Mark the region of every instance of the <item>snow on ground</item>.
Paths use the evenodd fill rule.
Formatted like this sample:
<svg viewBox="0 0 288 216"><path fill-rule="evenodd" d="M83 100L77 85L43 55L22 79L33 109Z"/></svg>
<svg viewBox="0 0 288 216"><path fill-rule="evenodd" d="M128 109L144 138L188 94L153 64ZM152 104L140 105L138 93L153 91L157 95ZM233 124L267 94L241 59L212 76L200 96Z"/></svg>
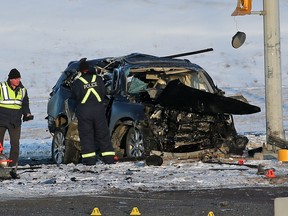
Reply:
<svg viewBox="0 0 288 216"><path fill-rule="evenodd" d="M288 186L288 165L270 160L246 162L254 165L263 164L266 170L274 167L276 178L269 178L264 175L257 175L258 169L244 166L209 164L187 160L168 159L170 160L164 160L163 166L147 166L144 161L132 162L123 162L112 165L99 164L91 167L87 167L80 164L76 165L72 164L64 165L41 165L41 169L29 169L23 170L24 166L19 167L18 172L22 178L13 180L5 180L0 183L1 197L10 198L32 197L47 196L61 196L85 194L95 195L122 191L131 192L139 192L173 190L183 190L208 188L212 189L219 188L260 187Z"/></svg>
<svg viewBox="0 0 288 216"><path fill-rule="evenodd" d="M238 132L249 136L250 143L258 146L265 143L265 103L263 25L263 17L256 15L237 17L230 16L236 6L236 1L210 0L197 1L125 0L121 1L111 0L89 0L85 1L75 0L54 0L46 1L28 0L24 1L14 0L1 3L0 30L1 45L0 56L0 80L6 80L9 70L15 67L22 73L23 84L28 88L31 104L31 110L35 117L33 121L23 123L21 142L21 158L38 160L51 157L51 136L47 130L46 109L50 91L69 61L86 57L90 59L102 57L124 55L134 52L140 52L162 56L175 54L213 47L213 52L186 57L191 61L202 66L213 78L217 86L225 90L226 95L243 94L249 102L261 107L261 113L244 116L235 116L235 124ZM158 167L146 166L144 161L119 163L112 165L99 164L90 168L81 165L41 165L40 169L28 169L29 165L19 167L20 179L6 180L0 184L1 193L8 197L24 197L105 193L116 190L140 191L155 190L184 190L189 189L287 185L287 164L272 160L248 160L249 164L265 164L266 168L274 167L277 178L270 179L262 175L257 175L257 169L243 166L209 164L176 159L165 159L163 165ZM280 4L282 70L284 126L287 136L288 120L287 91L288 69L287 58L288 54L287 1L282 0ZM231 38L238 31L243 31L248 35L245 43L240 49L232 49ZM262 1L253 1L253 10L262 10ZM4 141L5 155L9 153L9 136Z"/></svg>

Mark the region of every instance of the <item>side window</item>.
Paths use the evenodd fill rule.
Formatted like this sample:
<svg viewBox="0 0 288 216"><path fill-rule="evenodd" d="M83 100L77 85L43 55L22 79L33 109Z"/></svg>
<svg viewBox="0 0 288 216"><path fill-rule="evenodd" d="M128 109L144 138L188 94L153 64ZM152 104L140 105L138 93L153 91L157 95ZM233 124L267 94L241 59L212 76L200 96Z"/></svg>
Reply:
<svg viewBox="0 0 288 216"><path fill-rule="evenodd" d="M129 81L130 79L131 81L129 84L128 93L132 94L136 94L144 91L147 89L147 84L134 76L133 77L129 77Z"/></svg>

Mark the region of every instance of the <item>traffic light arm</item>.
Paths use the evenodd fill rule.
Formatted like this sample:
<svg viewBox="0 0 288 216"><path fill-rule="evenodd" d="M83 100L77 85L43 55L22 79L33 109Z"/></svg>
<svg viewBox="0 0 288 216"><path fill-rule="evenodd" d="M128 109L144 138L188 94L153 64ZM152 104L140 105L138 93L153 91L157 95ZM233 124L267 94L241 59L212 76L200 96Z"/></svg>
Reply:
<svg viewBox="0 0 288 216"><path fill-rule="evenodd" d="M233 16L241 16L249 14L255 14L264 15L264 12L262 11L251 11L252 9L252 0L237 0L237 4L236 8L232 14L230 15Z"/></svg>

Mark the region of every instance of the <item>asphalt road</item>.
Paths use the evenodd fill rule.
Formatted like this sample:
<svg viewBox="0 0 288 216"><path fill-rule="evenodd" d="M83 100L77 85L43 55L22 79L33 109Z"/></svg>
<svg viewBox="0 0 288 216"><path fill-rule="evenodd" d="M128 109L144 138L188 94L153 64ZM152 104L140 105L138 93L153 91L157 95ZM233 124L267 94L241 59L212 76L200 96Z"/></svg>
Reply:
<svg viewBox="0 0 288 216"><path fill-rule="evenodd" d="M63 216L70 215L90 215L94 212L97 215L122 216L131 215L133 208L133 213L144 216L156 216L160 215L171 216L187 215L204 216L211 215L220 216L255 216L257 215L274 216L274 199L278 197L288 197L288 188L279 187L273 188L249 188L227 189L202 190L178 191L152 192L141 192L137 193L121 192L112 192L114 194L89 196L59 197L53 197L26 199L7 200L3 197L0 198L0 216L38 215L52 216L59 215Z"/></svg>

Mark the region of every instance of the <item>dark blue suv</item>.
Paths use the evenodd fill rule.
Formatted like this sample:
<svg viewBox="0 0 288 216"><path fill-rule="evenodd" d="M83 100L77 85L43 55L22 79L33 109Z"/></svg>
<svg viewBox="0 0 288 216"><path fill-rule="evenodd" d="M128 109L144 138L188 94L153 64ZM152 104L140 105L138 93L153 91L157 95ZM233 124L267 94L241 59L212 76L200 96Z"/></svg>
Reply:
<svg viewBox="0 0 288 216"><path fill-rule="evenodd" d="M176 153L199 152L214 152L219 151L229 154L242 154L248 142L246 137L238 135L235 129L232 114L252 114L260 111L259 107L251 105L243 98L239 99L224 96L224 92L217 88L208 74L203 68L185 59L179 59L168 57L160 57L138 53L118 57L110 57L92 60L88 60L90 67L95 69L95 73L103 77L108 94L106 100L106 113L113 145L118 157L125 157L130 158L148 156L153 151L162 153L167 152ZM77 128L77 121L73 111L73 103L69 100L71 84L78 74L79 60L69 63L52 90L47 110L49 131L53 134L52 149L52 157L55 163L79 162L81 150Z"/></svg>

